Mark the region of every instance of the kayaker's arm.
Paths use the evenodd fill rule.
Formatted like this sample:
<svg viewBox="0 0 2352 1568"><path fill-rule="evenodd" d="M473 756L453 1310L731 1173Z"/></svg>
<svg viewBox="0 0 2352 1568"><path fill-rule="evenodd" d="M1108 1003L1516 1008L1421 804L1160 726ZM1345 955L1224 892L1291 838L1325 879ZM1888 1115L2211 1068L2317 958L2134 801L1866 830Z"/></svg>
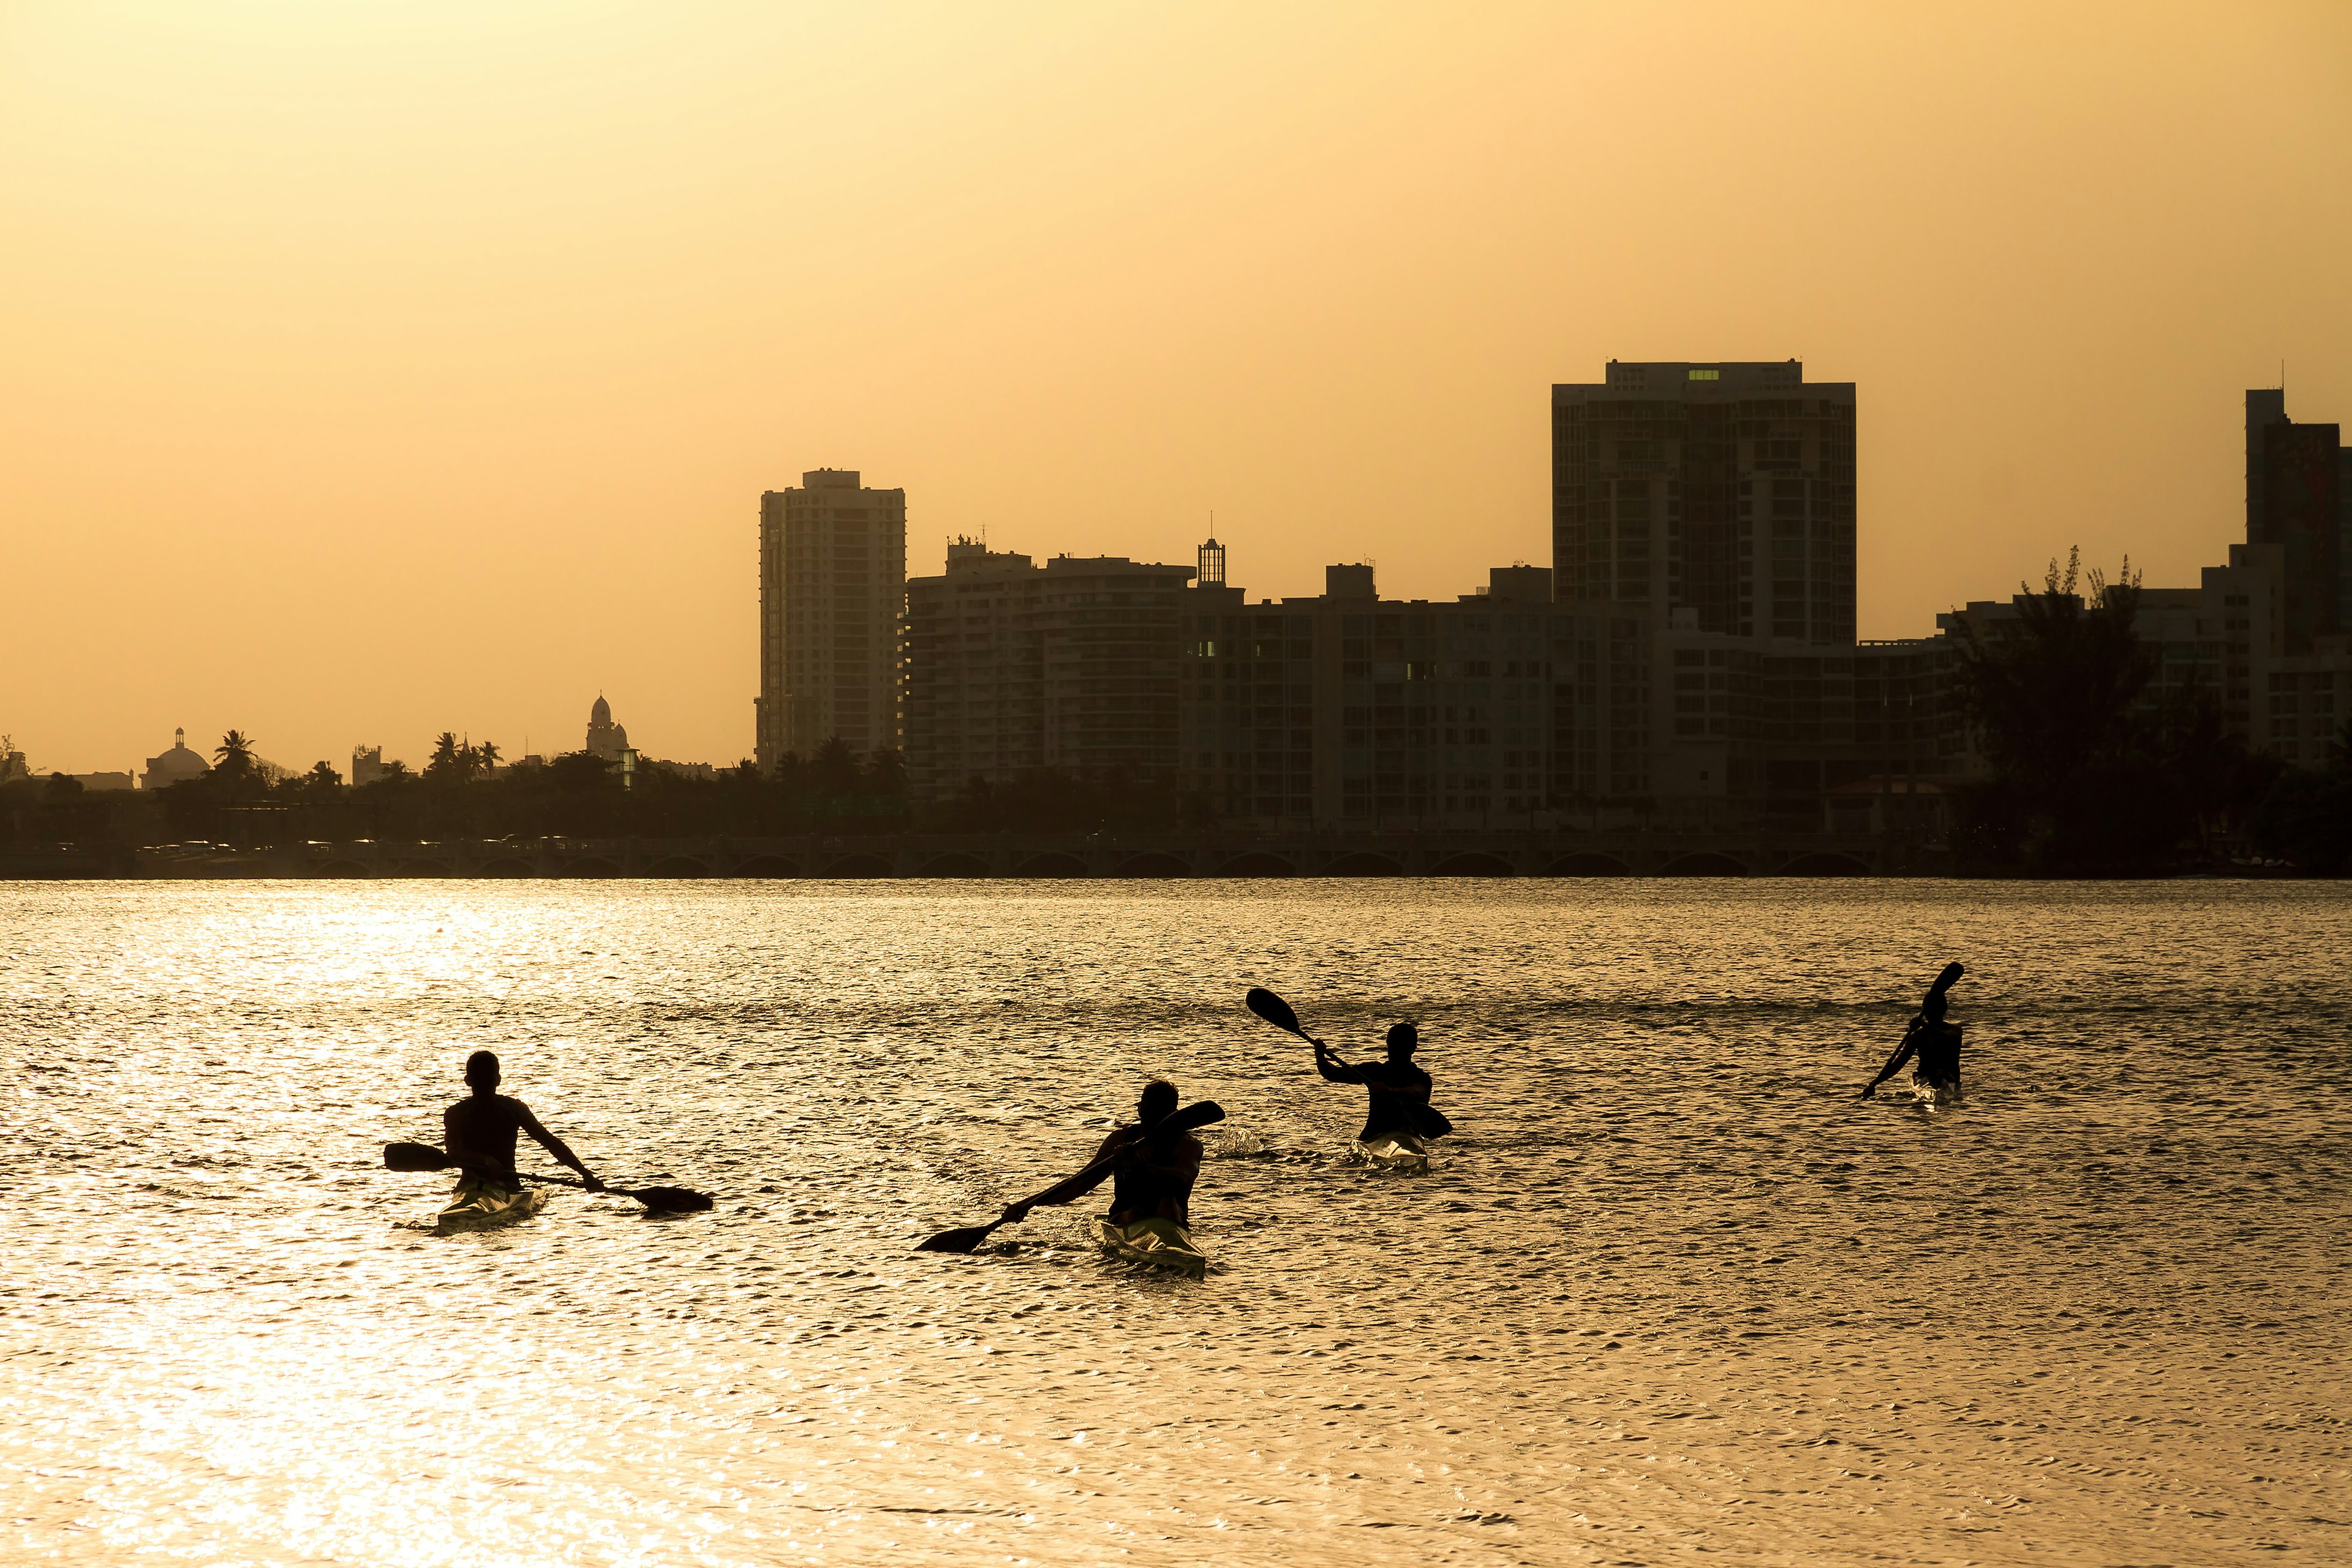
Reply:
<svg viewBox="0 0 2352 1568"><path fill-rule="evenodd" d="M1927 1026L1924 1015L1914 1020L1906 1031L1899 1047L1871 1083L1862 1090L1859 1098L1869 1099L1874 1097L1875 1089L1895 1074L1914 1055L1921 1031Z"/></svg>
<svg viewBox="0 0 2352 1568"><path fill-rule="evenodd" d="M1087 1166L1077 1173L1032 1196L1007 1205L1002 1215L1008 1223L1020 1223L1035 1205L1066 1205L1092 1192L1113 1174L1121 1155L1125 1153L1136 1129L1121 1129L1108 1136Z"/></svg>
<svg viewBox="0 0 2352 1568"><path fill-rule="evenodd" d="M1317 1041L1315 1060L1318 1075L1327 1081L1349 1084L1361 1084L1365 1082L1362 1068L1347 1063L1339 1058L1321 1043Z"/></svg>
<svg viewBox="0 0 2352 1568"><path fill-rule="evenodd" d="M604 1185L572 1152L563 1142L543 1127L527 1107L516 1100L515 1105L520 1128L544 1149L559 1163L578 1173L582 1177L584 1189L593 1193L604 1191Z"/></svg>

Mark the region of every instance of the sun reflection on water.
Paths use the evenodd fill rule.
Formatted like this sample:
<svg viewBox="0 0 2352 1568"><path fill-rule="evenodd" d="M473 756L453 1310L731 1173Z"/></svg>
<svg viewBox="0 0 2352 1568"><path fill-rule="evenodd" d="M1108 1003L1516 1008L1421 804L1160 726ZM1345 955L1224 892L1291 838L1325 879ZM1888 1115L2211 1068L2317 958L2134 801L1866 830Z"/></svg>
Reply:
<svg viewBox="0 0 2352 1568"><path fill-rule="evenodd" d="M18 1205L0 1241L6 1553L18 1559L453 1563L1076 1561L1618 1561L1628 1556L1914 1562L2090 1551L2230 1563L2273 1542L2326 1552L2340 1385L2273 1373L2341 1357L2344 1126L2327 1109L2352 1076L2340 963L2352 897L2313 885L2051 888L1646 884L1055 886L337 884L12 886L0 894L0 1025L18 1063L0 1168ZM1196 1200L1202 1239L1227 1271L1200 1284L1106 1267L1068 1213L1043 1211L971 1260L908 1250L1075 1165L1150 1072L1228 1105ZM377 1169L383 1141L435 1138L464 1053L499 1050L515 1091L608 1176L713 1189L715 1212L669 1220L574 1192L514 1229L442 1238L427 1228L447 1180ZM1409 1013L1460 1130L1431 1177L1389 1179L1339 1163L1359 1108L1237 1004L1257 981L1277 984L1350 1051ZM1948 953L1969 958L1970 1100L1952 1111L1852 1101L1921 981Z"/></svg>

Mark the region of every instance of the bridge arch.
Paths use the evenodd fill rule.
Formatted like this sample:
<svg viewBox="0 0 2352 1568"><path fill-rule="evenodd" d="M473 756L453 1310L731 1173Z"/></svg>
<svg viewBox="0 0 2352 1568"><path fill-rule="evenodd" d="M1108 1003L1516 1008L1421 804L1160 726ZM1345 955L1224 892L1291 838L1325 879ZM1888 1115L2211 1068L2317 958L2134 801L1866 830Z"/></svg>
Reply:
<svg viewBox="0 0 2352 1568"><path fill-rule="evenodd" d="M1616 857L1596 852L1580 852L1555 859L1539 874L1546 877L1567 878L1622 877L1633 875L1633 868Z"/></svg>
<svg viewBox="0 0 2352 1568"><path fill-rule="evenodd" d="M1192 873L1190 865L1177 855L1161 852L1149 852L1130 857L1120 864L1113 873L1114 877L1128 879L1190 877Z"/></svg>
<svg viewBox="0 0 2352 1568"><path fill-rule="evenodd" d="M1749 874L1748 869L1742 862L1728 855L1714 852L1695 852L1674 858L1660 868L1659 875L1675 877L1743 877Z"/></svg>
<svg viewBox="0 0 2352 1568"><path fill-rule="evenodd" d="M480 867L478 874L484 877L506 879L530 878L538 875L537 868L527 860L511 857L504 857L486 862Z"/></svg>
<svg viewBox="0 0 2352 1568"><path fill-rule="evenodd" d="M403 860L394 865L392 874L398 877L410 878L436 878L449 876L453 869L447 862L420 858Z"/></svg>
<svg viewBox="0 0 2352 1568"><path fill-rule="evenodd" d="M320 878L350 879L365 879L373 875L369 868L362 863L348 859L337 859L323 863L312 874Z"/></svg>
<svg viewBox="0 0 2352 1568"><path fill-rule="evenodd" d="M1089 874L1086 863L1076 856L1057 852L1048 852L1030 856L1016 866L1013 874L1019 878L1062 878L1083 877Z"/></svg>
<svg viewBox="0 0 2352 1568"><path fill-rule="evenodd" d="M1320 868L1318 875L1331 877L1389 877L1404 875L1404 868L1399 861L1388 856L1369 852L1355 852L1339 856Z"/></svg>
<svg viewBox="0 0 2352 1568"><path fill-rule="evenodd" d="M887 878L892 874L892 867L882 855L872 853L856 853L838 858L825 868L824 874L825 879L839 879Z"/></svg>
<svg viewBox="0 0 2352 1568"><path fill-rule="evenodd" d="M709 867L699 859L686 856L672 856L654 863L643 874L654 878L693 879L707 878L711 875Z"/></svg>
<svg viewBox="0 0 2352 1568"><path fill-rule="evenodd" d="M760 879L793 879L803 875L797 863L786 858L774 855L759 855L749 858L736 866L732 874L738 877Z"/></svg>
<svg viewBox="0 0 2352 1568"><path fill-rule="evenodd" d="M567 862L559 869L557 876L567 879L604 879L618 878L624 875L621 867L612 860L598 857L586 857Z"/></svg>
<svg viewBox="0 0 2352 1568"><path fill-rule="evenodd" d="M933 857L922 864L919 875L925 878L976 878L990 876L990 868L981 857L967 853L949 853Z"/></svg>
<svg viewBox="0 0 2352 1568"><path fill-rule="evenodd" d="M1497 856L1477 852L1463 852L1443 858L1429 869L1428 875L1441 877L1507 877L1516 875L1516 868L1507 860Z"/></svg>
<svg viewBox="0 0 2352 1568"><path fill-rule="evenodd" d="M1852 855L1831 851L1821 851L1800 856L1781 868L1776 874L1784 877L1860 877L1872 875L1873 869L1866 862Z"/></svg>
<svg viewBox="0 0 2352 1568"><path fill-rule="evenodd" d="M1215 875L1225 878L1271 878L1290 877L1297 874L1295 866L1281 856L1263 851L1253 851L1242 854L1228 860L1220 867Z"/></svg>

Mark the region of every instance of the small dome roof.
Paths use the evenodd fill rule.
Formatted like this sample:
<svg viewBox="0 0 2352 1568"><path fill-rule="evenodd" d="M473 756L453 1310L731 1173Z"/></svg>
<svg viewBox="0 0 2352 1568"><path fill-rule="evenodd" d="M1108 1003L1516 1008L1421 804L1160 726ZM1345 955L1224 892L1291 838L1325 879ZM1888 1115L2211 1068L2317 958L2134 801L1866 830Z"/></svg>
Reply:
<svg viewBox="0 0 2352 1568"><path fill-rule="evenodd" d="M611 710L605 698L600 694L592 708L591 723L605 723L610 721Z"/></svg>

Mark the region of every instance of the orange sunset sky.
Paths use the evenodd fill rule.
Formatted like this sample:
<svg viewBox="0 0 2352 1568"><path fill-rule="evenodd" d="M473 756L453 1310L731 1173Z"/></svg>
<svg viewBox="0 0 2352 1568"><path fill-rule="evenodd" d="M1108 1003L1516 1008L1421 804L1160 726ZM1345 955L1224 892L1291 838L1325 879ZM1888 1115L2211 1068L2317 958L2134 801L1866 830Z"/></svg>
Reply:
<svg viewBox="0 0 2352 1568"><path fill-rule="evenodd" d="M2352 424L2352 4L1105 5L303 3L0 4L0 722L39 768L134 768L183 725L207 749L232 724L295 768L375 742L415 763L445 727L519 752L574 748L599 689L651 755L730 763L751 751L758 494L828 464L908 491L910 571L937 572L948 535L983 531L997 548L1189 561L1211 518L1254 596L1318 592L1323 563L1373 558L1390 595L1452 597L1514 558L1549 564L1548 385L1599 379L1606 359L1803 359L1810 378L1858 383L1862 635L1923 636L1953 601L2007 594L2068 544L2179 584L2242 536L2241 397L2286 374L2291 415Z"/></svg>

